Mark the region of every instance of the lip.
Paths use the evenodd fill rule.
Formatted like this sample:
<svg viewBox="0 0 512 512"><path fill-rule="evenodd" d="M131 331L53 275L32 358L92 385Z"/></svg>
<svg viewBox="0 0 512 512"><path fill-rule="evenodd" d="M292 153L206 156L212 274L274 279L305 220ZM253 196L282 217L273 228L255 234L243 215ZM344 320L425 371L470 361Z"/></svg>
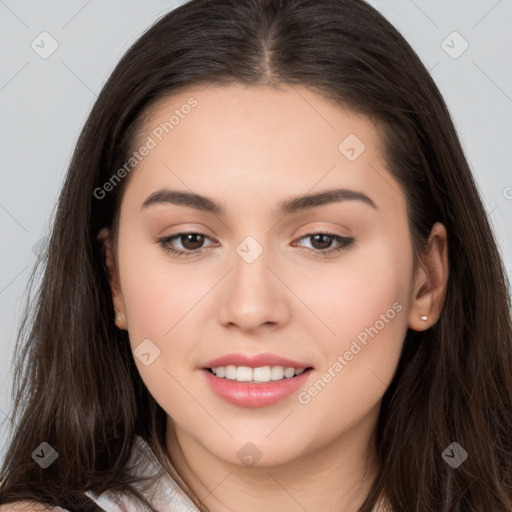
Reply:
<svg viewBox="0 0 512 512"><path fill-rule="evenodd" d="M266 407L275 404L289 396L295 391L306 383L313 371L314 370L310 367L299 375L291 378L287 378L277 381L271 381L267 383L238 382L218 377L205 368L200 370L210 388L215 394L230 404L241 407L254 408ZM215 359L212 363L217 363ZM291 365L288 367L295 367Z"/></svg>
<svg viewBox="0 0 512 512"><path fill-rule="evenodd" d="M207 362L202 368L203 369L232 365L237 366L244 366L252 368L267 366L282 366L286 368L305 369L311 367L311 365L298 362L294 360L271 353L248 354L240 353L231 353Z"/></svg>

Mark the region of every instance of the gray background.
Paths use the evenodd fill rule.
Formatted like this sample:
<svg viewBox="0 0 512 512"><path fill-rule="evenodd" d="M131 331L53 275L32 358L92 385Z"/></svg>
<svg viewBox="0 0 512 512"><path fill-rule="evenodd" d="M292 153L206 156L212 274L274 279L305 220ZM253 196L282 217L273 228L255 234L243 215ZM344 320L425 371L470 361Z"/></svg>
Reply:
<svg viewBox="0 0 512 512"><path fill-rule="evenodd" d="M11 399L11 363L16 333L25 299L25 287L35 260L38 244L47 234L64 175L80 130L104 82L130 44L163 14L181 3L168 0L59 0L36 1L0 0L0 241L0 350L0 454L4 453ZM508 274L512 280L512 223L506 224L512 213L512 176L509 152L512 139L512 0L370 0L371 4L386 16L405 36L432 74L449 107L479 187L501 248ZM49 37L41 43L40 33L47 31L58 44L56 51L45 60L30 46L38 44L41 51L51 49ZM462 37L451 35L455 30Z"/></svg>

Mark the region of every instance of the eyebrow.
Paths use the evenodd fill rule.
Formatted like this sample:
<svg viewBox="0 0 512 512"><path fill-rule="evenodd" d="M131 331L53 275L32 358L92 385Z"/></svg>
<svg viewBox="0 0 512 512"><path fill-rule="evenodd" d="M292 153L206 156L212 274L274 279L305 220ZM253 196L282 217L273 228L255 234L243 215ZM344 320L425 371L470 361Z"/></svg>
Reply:
<svg viewBox="0 0 512 512"><path fill-rule="evenodd" d="M337 188L316 193L300 196L286 200L280 203L274 213L279 217L285 216L309 209L329 204L345 201L360 201L377 210L379 210L374 201L362 192L348 189ZM212 199L205 196L190 192L166 189L160 189L149 195L143 203L140 210L142 210L152 205L168 203L191 208L211 213L217 216L221 216L225 215L225 211L223 207Z"/></svg>

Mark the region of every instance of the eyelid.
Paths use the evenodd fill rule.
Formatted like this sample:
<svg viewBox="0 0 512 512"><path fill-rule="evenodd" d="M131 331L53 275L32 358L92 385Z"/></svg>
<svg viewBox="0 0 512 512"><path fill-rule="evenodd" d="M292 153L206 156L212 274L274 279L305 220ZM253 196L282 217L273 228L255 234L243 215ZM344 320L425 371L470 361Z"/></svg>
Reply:
<svg viewBox="0 0 512 512"><path fill-rule="evenodd" d="M328 232L332 233L335 229L336 230L342 229L347 235L343 235L342 233L336 233L337 236L346 236L351 236L352 230L347 226L343 224L338 223L331 221L324 221L324 223L321 221L314 221L316 222L311 222L301 228L301 232L303 228L308 233L315 232ZM332 226L337 226L333 228L325 226L326 223Z"/></svg>

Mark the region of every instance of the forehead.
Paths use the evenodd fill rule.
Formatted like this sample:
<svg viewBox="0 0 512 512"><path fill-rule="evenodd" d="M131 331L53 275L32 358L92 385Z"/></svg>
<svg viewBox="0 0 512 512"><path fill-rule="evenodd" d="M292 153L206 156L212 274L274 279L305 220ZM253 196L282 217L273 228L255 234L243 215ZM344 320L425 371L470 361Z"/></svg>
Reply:
<svg viewBox="0 0 512 512"><path fill-rule="evenodd" d="M239 84L220 85L216 84L193 87L172 96L161 98L149 108L145 115L140 136L152 132L158 138L158 133L161 123L171 122L170 133L187 132L187 125L193 124L198 137L202 135L219 139L226 135L226 130L230 131L229 135L240 137L248 133L261 137L266 132L269 141L275 140L276 144L285 139L289 140L306 137L313 138L326 138L327 143L334 142L348 129L358 134L361 138L376 137L375 123L368 118L319 94L301 85L255 86L246 86ZM164 130L163 136L169 133ZM235 142L231 136L230 141Z"/></svg>
<svg viewBox="0 0 512 512"><path fill-rule="evenodd" d="M266 86L249 87L235 84L225 85L206 85L192 88L160 100L147 111L136 141L135 149L150 141L151 149L138 164L133 177L137 190L150 193L164 183L210 196L209 191L223 189L227 194L250 197L259 191L269 197L277 192L303 194L314 188L321 189L342 186L370 190L381 187L380 194L400 195L400 187L386 169L378 126L370 119L342 106L302 86L280 85L278 89Z"/></svg>

